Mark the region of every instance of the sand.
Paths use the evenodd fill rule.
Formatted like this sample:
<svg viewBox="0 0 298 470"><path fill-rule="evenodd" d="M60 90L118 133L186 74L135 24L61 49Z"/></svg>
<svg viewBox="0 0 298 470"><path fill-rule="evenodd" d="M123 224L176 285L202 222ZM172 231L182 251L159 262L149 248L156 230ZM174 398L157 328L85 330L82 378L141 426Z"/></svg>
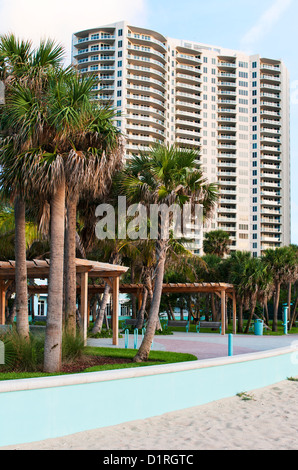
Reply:
<svg viewBox="0 0 298 470"><path fill-rule="evenodd" d="M148 419L81 433L70 436L38 442L38 443L6 447L0 449L55 450L226 450L298 450L298 382L287 381L275 385L247 393L247 402L237 396L194 408L179 411Z"/></svg>

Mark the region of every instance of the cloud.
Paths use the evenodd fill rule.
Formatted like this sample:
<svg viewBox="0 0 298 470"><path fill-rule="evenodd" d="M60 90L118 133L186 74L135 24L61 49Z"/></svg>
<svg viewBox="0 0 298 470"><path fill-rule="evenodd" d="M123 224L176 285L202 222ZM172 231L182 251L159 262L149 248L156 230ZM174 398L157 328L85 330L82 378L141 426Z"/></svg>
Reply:
<svg viewBox="0 0 298 470"><path fill-rule="evenodd" d="M241 41L242 49L251 52L254 46L258 42L269 33L278 22L285 11L293 4L293 0L275 0L272 4L261 16L253 27L242 37Z"/></svg>
<svg viewBox="0 0 298 470"><path fill-rule="evenodd" d="M117 21L126 20L132 23L143 25L146 21L147 11L147 0L89 0L85 1L73 0L0 0L0 34L11 32L22 38L31 39L36 46L42 38L52 38L63 44L66 49L69 61L71 48L71 39L74 32L91 28L95 28L102 25L113 23Z"/></svg>

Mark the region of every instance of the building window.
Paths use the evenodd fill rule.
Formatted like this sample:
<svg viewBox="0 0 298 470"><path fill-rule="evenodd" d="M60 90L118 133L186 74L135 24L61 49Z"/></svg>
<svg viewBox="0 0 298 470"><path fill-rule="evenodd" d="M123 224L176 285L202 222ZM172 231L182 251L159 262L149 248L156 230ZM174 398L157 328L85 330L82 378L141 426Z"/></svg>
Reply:
<svg viewBox="0 0 298 470"><path fill-rule="evenodd" d="M118 30L118 35L119 37L123 36L123 30L121 29Z"/></svg>
<svg viewBox="0 0 298 470"><path fill-rule="evenodd" d="M38 303L38 316L44 316L45 314L45 300L39 300Z"/></svg>

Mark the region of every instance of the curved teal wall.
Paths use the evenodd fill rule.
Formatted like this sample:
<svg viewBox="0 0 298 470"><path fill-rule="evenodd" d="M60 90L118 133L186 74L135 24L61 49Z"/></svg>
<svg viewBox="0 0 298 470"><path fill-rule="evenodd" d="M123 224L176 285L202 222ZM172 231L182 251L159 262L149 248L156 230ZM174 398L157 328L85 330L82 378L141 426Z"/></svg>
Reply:
<svg viewBox="0 0 298 470"><path fill-rule="evenodd" d="M136 369L64 376L53 378L0 382L0 446L20 444L57 437L159 415L169 412L192 407L233 396L240 392L249 391L276 383L298 374L297 353L288 348L270 353L256 353L245 356L164 366L155 366ZM86 381L91 383L73 383ZM61 382L61 386L56 385Z"/></svg>

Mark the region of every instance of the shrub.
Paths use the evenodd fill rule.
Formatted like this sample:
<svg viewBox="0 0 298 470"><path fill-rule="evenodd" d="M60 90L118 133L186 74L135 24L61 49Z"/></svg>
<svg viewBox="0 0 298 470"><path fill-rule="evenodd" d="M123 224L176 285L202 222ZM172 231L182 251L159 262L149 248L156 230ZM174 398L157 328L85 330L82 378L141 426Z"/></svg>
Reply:
<svg viewBox="0 0 298 470"><path fill-rule="evenodd" d="M13 328L13 330L1 336L0 339L4 342L5 350L5 364L0 367L0 371L31 372L41 371L43 369L44 355L44 351L45 333L38 333L30 334L28 339L25 339L18 334L16 328ZM78 333L75 337L64 331L62 341L62 362L68 362L77 359L83 354L84 346L84 341L82 335Z"/></svg>
<svg viewBox="0 0 298 470"><path fill-rule="evenodd" d="M74 360L82 356L84 348L84 339L81 333L77 332L76 336L73 336L66 331L64 331L62 341L62 361L67 361Z"/></svg>
<svg viewBox="0 0 298 470"><path fill-rule="evenodd" d="M24 372L41 370L43 362L44 352L44 335L32 335L30 334L28 339L25 339L19 335L15 328L12 331L3 336L2 341L4 342L5 350L5 365L2 367L6 370L22 371Z"/></svg>

